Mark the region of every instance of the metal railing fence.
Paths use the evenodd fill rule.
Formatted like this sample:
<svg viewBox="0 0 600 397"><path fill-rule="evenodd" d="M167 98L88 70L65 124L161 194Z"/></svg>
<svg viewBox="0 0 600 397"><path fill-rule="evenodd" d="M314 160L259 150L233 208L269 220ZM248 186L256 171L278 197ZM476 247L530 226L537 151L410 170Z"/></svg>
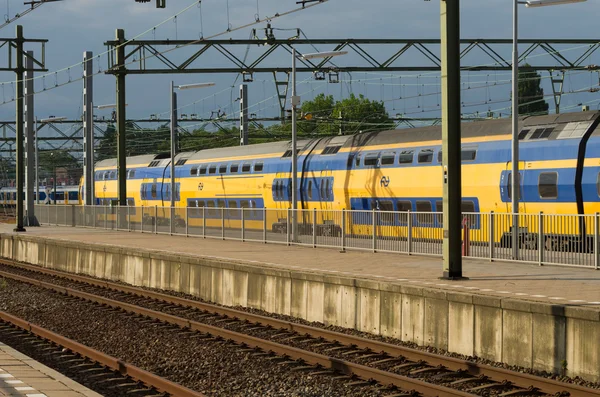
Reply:
<svg viewBox="0 0 600 397"><path fill-rule="evenodd" d="M179 207L161 207L50 205L36 205L35 209L39 224L108 229L144 233L163 234L317 247L332 247L337 249L441 256L443 248L443 223L442 212L404 212L308 209L304 210L253 208ZM461 232L463 256L482 259L536 263L540 265L555 265L599 268L599 215L569 215L519 214L519 244L518 257L514 259L511 239L513 215L509 213L462 213L463 226Z"/></svg>

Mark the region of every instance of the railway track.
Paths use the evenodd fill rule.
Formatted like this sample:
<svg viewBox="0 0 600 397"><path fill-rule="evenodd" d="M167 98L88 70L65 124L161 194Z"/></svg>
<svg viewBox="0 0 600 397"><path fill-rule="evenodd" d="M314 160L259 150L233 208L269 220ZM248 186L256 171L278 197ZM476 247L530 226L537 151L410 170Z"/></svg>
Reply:
<svg viewBox="0 0 600 397"><path fill-rule="evenodd" d="M315 374L327 374L362 378L358 381L348 379L353 383L376 381L383 385L394 385L402 391L390 395L399 396L410 395L437 396L496 395L503 396L526 395L600 396L600 390L594 389L449 357L436 355L422 351L263 316L129 286L9 261L1 260L0 276L37 285L64 294L144 316L155 321L162 321L184 328L209 334L215 337L233 341L250 349L259 349L267 354L271 352L295 360L298 364L296 370L310 371Z"/></svg>
<svg viewBox="0 0 600 397"><path fill-rule="evenodd" d="M149 397L205 397L200 393L196 392L113 357L64 337L51 331L4 312L0 311L0 335L10 341L10 345L19 350L40 354L46 362L51 361L54 367L59 367L73 377L83 380L99 392L106 396L143 395Z"/></svg>

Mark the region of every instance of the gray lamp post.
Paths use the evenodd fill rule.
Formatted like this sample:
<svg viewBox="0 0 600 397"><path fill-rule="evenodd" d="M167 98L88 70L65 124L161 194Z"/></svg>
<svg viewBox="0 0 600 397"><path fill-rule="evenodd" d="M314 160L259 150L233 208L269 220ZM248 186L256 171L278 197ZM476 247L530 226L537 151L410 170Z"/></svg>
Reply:
<svg viewBox="0 0 600 397"><path fill-rule="evenodd" d="M532 0L524 1L514 0L513 7L513 43L512 76L512 136L511 157L512 161L511 182L511 195L513 218L512 249L513 247L513 259L518 259L519 241L519 199L520 195L519 176L519 138L518 117L519 113L518 104L518 68L519 64L518 53L518 4L524 4L528 7L550 6L555 5L582 2L587 0Z"/></svg>

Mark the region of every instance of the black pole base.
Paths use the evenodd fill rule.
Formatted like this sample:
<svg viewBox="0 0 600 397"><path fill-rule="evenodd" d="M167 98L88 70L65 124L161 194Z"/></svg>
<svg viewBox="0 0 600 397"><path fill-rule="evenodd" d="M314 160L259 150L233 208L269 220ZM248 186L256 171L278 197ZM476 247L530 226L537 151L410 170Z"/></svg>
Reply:
<svg viewBox="0 0 600 397"><path fill-rule="evenodd" d="M464 277L461 275L454 275L448 272L443 272L443 276L438 278L441 280L459 281L462 280L469 280L469 278L468 277Z"/></svg>
<svg viewBox="0 0 600 397"><path fill-rule="evenodd" d="M24 226L35 227L39 227L40 225L39 221L38 221L36 216L27 216L25 217L24 218Z"/></svg>
<svg viewBox="0 0 600 397"><path fill-rule="evenodd" d="M26 230L25 228L21 226L18 226L12 230L15 232L25 232Z"/></svg>

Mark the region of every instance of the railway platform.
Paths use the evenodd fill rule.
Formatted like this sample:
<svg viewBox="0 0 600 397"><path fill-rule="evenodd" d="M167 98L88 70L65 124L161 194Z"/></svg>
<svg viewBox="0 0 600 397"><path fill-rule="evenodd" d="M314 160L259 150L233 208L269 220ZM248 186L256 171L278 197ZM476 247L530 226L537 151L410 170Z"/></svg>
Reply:
<svg viewBox="0 0 600 397"><path fill-rule="evenodd" d="M30 228L24 233L12 233L13 225L0 225L0 256L69 272L82 273L143 286L174 290L195 295L203 299L230 306L243 306L382 335L467 356L476 356L503 363L600 381L600 346L596 343L600 338L600 273L592 269L533 265L529 264L469 259L463 260L463 272L468 281L441 281L442 263L440 258L387 253L379 253L269 244L95 229L48 226Z"/></svg>
<svg viewBox="0 0 600 397"><path fill-rule="evenodd" d="M101 395L85 387L25 355L0 342L0 396L52 397L101 397Z"/></svg>

